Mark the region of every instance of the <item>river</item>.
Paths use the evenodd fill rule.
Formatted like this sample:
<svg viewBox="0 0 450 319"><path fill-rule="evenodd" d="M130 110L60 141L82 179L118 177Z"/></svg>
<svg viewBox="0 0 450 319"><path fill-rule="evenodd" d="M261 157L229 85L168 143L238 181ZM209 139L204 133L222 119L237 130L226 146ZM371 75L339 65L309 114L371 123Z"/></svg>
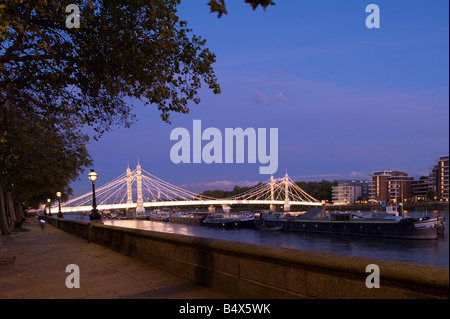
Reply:
<svg viewBox="0 0 450 319"><path fill-rule="evenodd" d="M448 227L449 211L428 212L429 217L444 216L447 224L445 230L445 234L436 240L425 240L395 239L342 235L291 232L285 231L263 231L256 229L225 229L202 226L196 226L166 222L139 220L104 220L104 224L122 227L202 237L282 247L313 251L396 261L449 268L449 231ZM408 216L412 217L423 216L425 212L409 212Z"/></svg>

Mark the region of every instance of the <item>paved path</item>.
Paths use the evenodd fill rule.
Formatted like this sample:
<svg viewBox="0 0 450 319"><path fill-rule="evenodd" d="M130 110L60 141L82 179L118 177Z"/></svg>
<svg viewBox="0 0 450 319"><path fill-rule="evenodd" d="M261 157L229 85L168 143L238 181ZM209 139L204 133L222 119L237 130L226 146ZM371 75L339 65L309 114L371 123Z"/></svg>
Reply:
<svg viewBox="0 0 450 319"><path fill-rule="evenodd" d="M105 248L64 232L51 225L46 225L44 231L40 228L36 219L30 218L22 226L30 231L16 232L7 236L0 236L0 299L36 299L40 298L49 299L55 298L72 299L93 299L120 298L143 299L201 299L232 298L232 297L210 289L143 263ZM70 273L65 273L66 267L69 263L79 265L80 273L80 288L67 288L65 282Z"/></svg>

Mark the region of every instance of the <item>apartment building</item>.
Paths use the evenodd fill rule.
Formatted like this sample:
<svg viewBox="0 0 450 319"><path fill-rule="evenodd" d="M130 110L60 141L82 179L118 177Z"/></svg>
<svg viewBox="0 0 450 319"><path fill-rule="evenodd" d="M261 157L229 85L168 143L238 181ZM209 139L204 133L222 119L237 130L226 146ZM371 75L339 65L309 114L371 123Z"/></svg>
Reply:
<svg viewBox="0 0 450 319"><path fill-rule="evenodd" d="M429 197L430 191L431 191L435 192L434 188L434 184L431 179L430 176L422 176L418 179L412 182L413 196L413 200L417 202L418 201L426 201L430 199Z"/></svg>
<svg viewBox="0 0 450 319"><path fill-rule="evenodd" d="M449 156L443 156L439 157L437 161L437 165L435 165L435 173L436 173L435 177L436 189L435 187L437 201L444 201L449 202Z"/></svg>
<svg viewBox="0 0 450 319"><path fill-rule="evenodd" d="M370 181L344 180L339 180L337 186L332 186L332 200L334 204L351 204L356 203L360 198L368 200L369 194Z"/></svg>
<svg viewBox="0 0 450 319"><path fill-rule="evenodd" d="M413 189L412 184L413 186L414 177L408 176L408 174L401 172L397 172L401 174L391 176L388 180L389 197L389 201L393 203L404 202L412 201L413 197Z"/></svg>
<svg viewBox="0 0 450 319"><path fill-rule="evenodd" d="M416 180L404 172L399 171L385 170L374 172L371 176L371 180L369 202L378 203L384 202L389 203L394 203L402 201L424 201L429 200L430 191L433 191L435 195L433 200L444 202L449 202L449 155L441 156L436 160L437 164L432 167L428 176L423 176Z"/></svg>
<svg viewBox="0 0 450 319"><path fill-rule="evenodd" d="M371 179L369 201L373 203L379 203L383 202L388 203L394 203L402 201L410 201L413 197L412 183L415 178L408 176L406 172L387 170L372 172Z"/></svg>

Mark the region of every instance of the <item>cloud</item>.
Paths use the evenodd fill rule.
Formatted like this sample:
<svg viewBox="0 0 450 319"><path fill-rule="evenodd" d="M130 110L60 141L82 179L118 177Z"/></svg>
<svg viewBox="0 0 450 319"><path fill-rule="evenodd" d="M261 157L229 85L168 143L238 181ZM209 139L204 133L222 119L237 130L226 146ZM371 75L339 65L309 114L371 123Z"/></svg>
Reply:
<svg viewBox="0 0 450 319"><path fill-rule="evenodd" d="M331 181L338 180L368 180L370 179L368 174L366 173L353 171L349 173L337 174L323 174L309 175L295 176L291 176L289 177L295 181L316 181L327 180Z"/></svg>
<svg viewBox="0 0 450 319"><path fill-rule="evenodd" d="M262 92L258 90L254 90L255 100L258 103L265 104L269 101L266 95Z"/></svg>
<svg viewBox="0 0 450 319"><path fill-rule="evenodd" d="M342 174L317 174L315 175L305 175L293 176L289 176L292 180L297 181L315 181L328 180L332 180L341 179Z"/></svg>
<svg viewBox="0 0 450 319"><path fill-rule="evenodd" d="M254 99L257 104L267 104L271 102L277 102L281 101L285 102L289 102L289 100L284 93L280 91L276 94L274 100L272 97L270 98L264 93L260 91L255 89L254 92Z"/></svg>
<svg viewBox="0 0 450 319"><path fill-rule="evenodd" d="M350 179L367 179L368 177L368 175L364 173L353 171L354 172L350 172L347 176L352 178Z"/></svg>
<svg viewBox="0 0 450 319"><path fill-rule="evenodd" d="M289 102L289 99L283 94L285 93L279 92L278 92L276 96L276 99L281 101L288 102Z"/></svg>

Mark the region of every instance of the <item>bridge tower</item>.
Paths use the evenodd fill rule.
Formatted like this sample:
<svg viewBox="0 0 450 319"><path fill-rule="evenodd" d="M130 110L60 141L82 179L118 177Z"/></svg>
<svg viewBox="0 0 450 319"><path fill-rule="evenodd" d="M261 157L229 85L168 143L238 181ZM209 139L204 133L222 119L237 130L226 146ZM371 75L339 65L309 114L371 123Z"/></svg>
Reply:
<svg viewBox="0 0 450 319"><path fill-rule="evenodd" d="M273 201L275 200L274 189L274 182L275 184L274 180L273 175L271 175L270 184L271 196L271 200ZM276 205L274 204L270 204L269 210L270 209L271 211L275 211L276 209Z"/></svg>
<svg viewBox="0 0 450 319"><path fill-rule="evenodd" d="M133 203L132 196L132 185L131 187L132 181L132 176L130 168L128 167L126 171L127 177L127 202L128 204Z"/></svg>
<svg viewBox="0 0 450 319"><path fill-rule="evenodd" d="M289 180L287 172L286 171L285 178L285 196L284 211L286 212L290 211L289 196Z"/></svg>
<svg viewBox="0 0 450 319"><path fill-rule="evenodd" d="M137 204L136 215L143 215L145 211L144 207L143 206L142 185L142 171L139 162L136 168L137 191Z"/></svg>

